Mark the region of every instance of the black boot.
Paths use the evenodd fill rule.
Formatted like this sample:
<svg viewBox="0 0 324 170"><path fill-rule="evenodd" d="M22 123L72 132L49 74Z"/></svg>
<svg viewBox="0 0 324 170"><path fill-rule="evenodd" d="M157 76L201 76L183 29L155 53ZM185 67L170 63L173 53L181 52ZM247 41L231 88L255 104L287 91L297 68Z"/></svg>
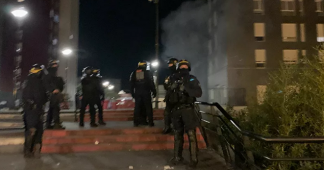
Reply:
<svg viewBox="0 0 324 170"><path fill-rule="evenodd" d="M182 156L183 148L184 139L183 135L183 131L175 131L174 140L174 156L171 160L170 163L174 165L178 165L183 163L184 160Z"/></svg>
<svg viewBox="0 0 324 170"><path fill-rule="evenodd" d="M189 167L191 168L195 168L197 166L198 162L198 148L196 135L196 131L194 130L189 130L188 133L189 143L190 159Z"/></svg>
<svg viewBox="0 0 324 170"><path fill-rule="evenodd" d="M84 127L84 114L81 109L79 117L79 125L80 127Z"/></svg>
<svg viewBox="0 0 324 170"><path fill-rule="evenodd" d="M27 158L31 158L35 155L32 153L32 140L33 142L32 136L28 135L30 136L25 137L24 150L24 157Z"/></svg>
<svg viewBox="0 0 324 170"><path fill-rule="evenodd" d="M102 120L101 120L97 123L100 125L106 125L106 123Z"/></svg>
<svg viewBox="0 0 324 170"><path fill-rule="evenodd" d="M55 123L53 127L53 129L58 130L63 130L66 128L59 123Z"/></svg>
<svg viewBox="0 0 324 170"><path fill-rule="evenodd" d="M97 127L99 126L95 123L90 123L90 126L93 127Z"/></svg>
<svg viewBox="0 0 324 170"><path fill-rule="evenodd" d="M35 144L34 149L34 154L35 158L40 158L41 156L40 157L41 151L41 144Z"/></svg>
<svg viewBox="0 0 324 170"><path fill-rule="evenodd" d="M32 128L28 130L24 133L26 133L25 137L24 150L24 157L26 158L30 158L34 156L33 151L32 153L33 147L33 142L36 130L35 128Z"/></svg>

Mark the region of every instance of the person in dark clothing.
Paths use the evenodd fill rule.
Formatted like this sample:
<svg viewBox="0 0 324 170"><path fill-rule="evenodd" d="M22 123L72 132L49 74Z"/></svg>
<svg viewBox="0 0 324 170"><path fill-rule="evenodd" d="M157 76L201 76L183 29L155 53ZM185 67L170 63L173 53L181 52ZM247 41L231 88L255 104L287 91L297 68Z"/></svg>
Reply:
<svg viewBox="0 0 324 170"><path fill-rule="evenodd" d="M35 64L31 69L24 87L22 97L24 105L23 107L24 111L23 119L25 126L25 135L24 152L24 156L28 158L34 156L38 158L40 157L41 146L42 144L43 126L44 106L48 99L48 97L44 83L42 79L44 67L39 65L40 64Z"/></svg>
<svg viewBox="0 0 324 170"><path fill-rule="evenodd" d="M154 82L153 77L150 71L146 70L147 64L146 62L139 62L138 67L135 71L131 73L130 79L131 89L131 93L134 99L135 99L134 120L134 126L136 127L140 125L141 121L141 111L143 111L140 106L144 105L145 107L145 112L148 118L148 123L150 127L154 126L153 118L152 97L156 97L156 90Z"/></svg>
<svg viewBox="0 0 324 170"><path fill-rule="evenodd" d="M85 111L88 104L90 108L90 118L91 120L90 125L91 127L95 127L99 126L95 123L95 116L96 112L94 106L96 98L94 97L96 96L92 95L96 93L96 90L95 83L93 83L93 78L91 77L93 70L91 67L85 67L83 70L83 77L81 78L82 92L81 106L80 113L79 124L82 128L84 125L84 119Z"/></svg>
<svg viewBox="0 0 324 170"><path fill-rule="evenodd" d="M190 162L189 167L192 168L196 167L198 160L198 150L196 134L196 129L200 124L200 119L196 112L194 103L198 97L202 97L202 90L199 82L195 76L188 74L191 70L190 63L186 60L180 60L178 66L179 73L174 74L175 80L171 86L172 93L169 100L170 103L174 104L171 114L172 114L172 121L174 128L174 157L170 160L174 164L180 164L183 160L182 154L183 148L184 138L183 136L185 131L187 133L189 140Z"/></svg>
<svg viewBox="0 0 324 170"><path fill-rule="evenodd" d="M65 84L62 78L57 76L58 64L59 62L56 60L52 60L49 62L49 66L47 70L48 72L44 79L46 85L47 91L51 94L48 113L47 115L46 126L47 129L66 129L61 125L60 118L60 104L63 100L63 97L62 92L64 88L64 84ZM54 126L52 126L52 121L54 121Z"/></svg>
<svg viewBox="0 0 324 170"><path fill-rule="evenodd" d="M102 104L105 99L104 88L103 90L102 80L102 76L100 75L100 71L99 69L95 69L94 68L92 77L95 84L96 89L96 93L94 94L95 98L95 105L97 105L98 111L98 124L101 125L106 125L103 118L103 108Z"/></svg>
<svg viewBox="0 0 324 170"><path fill-rule="evenodd" d="M173 77L175 73L176 75L177 69L177 65L176 65L178 61L176 58L170 58L168 62L169 72L170 70L170 75L166 78L164 83L164 87L166 91L165 101L166 103L166 107L164 111L164 120L165 126L163 132L164 134L168 134L168 133L172 132L171 125L171 111L174 106L174 105L169 102L169 99L171 91L171 86L173 82Z"/></svg>

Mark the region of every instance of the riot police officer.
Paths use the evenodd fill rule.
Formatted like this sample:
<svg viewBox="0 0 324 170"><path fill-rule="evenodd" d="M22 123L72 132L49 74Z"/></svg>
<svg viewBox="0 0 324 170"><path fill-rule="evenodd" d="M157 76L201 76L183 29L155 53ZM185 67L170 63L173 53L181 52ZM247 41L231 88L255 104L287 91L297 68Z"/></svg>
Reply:
<svg viewBox="0 0 324 170"><path fill-rule="evenodd" d="M93 76L92 74L93 79L93 83L94 83L96 88L94 96L95 96L95 105L97 106L98 110L98 124L102 125L106 125L103 118L103 108L102 103L105 99L104 88L103 90L102 81L102 76L100 74L100 70L98 69L94 69L93 72Z"/></svg>
<svg viewBox="0 0 324 170"><path fill-rule="evenodd" d="M89 105L90 111L90 117L91 121L90 125L91 127L95 127L99 126L95 123L95 116L96 112L94 106L95 101L96 99L94 95L92 95L96 93L96 90L95 83L93 83L93 79L91 76L93 72L93 70L92 68L88 66L83 69L83 76L81 79L82 91L82 95L80 113L79 124L82 128L84 125L84 118L85 112L87 105Z"/></svg>
<svg viewBox="0 0 324 170"><path fill-rule="evenodd" d="M196 135L196 129L200 124L198 115L195 111L194 104L197 98L202 96L202 90L199 82L195 76L188 74L191 70L190 63L186 60L180 60L178 64L178 71L180 72L175 75L175 80L171 86L172 94L174 94L169 101L174 104L172 111L172 121L174 128L175 133L174 150L174 156L171 161L173 164L177 164L183 161L182 153L184 140L183 136L185 131L187 133L189 140L190 162L189 167L196 167L198 160L197 156L198 152L197 140Z"/></svg>
<svg viewBox="0 0 324 170"><path fill-rule="evenodd" d="M48 98L45 86L42 78L44 66L38 64L34 64L31 68L24 88L22 97L24 104L24 116L25 132L24 155L26 157L30 157L34 156L36 157L40 157L41 146L42 142L43 128L43 124L44 106L46 103Z"/></svg>
<svg viewBox="0 0 324 170"><path fill-rule="evenodd" d="M64 84L65 84L62 78L57 76L58 66L59 61L57 60L51 60L49 63L48 70L47 68L48 73L45 77L45 82L47 87L47 91L51 94L50 100L49 109L47 116L46 127L49 129L53 129L51 128L58 129L66 129L61 125L60 118L60 104L63 100L63 97L62 92L64 88ZM54 126L52 126L52 122L54 119Z"/></svg>
<svg viewBox="0 0 324 170"><path fill-rule="evenodd" d="M141 119L141 108L142 104L144 105L145 109L144 109L146 113L148 118L148 123L150 127L154 126L153 118L152 97L155 98L156 96L156 89L154 83L153 77L150 71L146 70L147 66L147 64L144 60L143 62L139 62L138 67L135 71L131 73L130 79L131 89L131 93L132 95L135 100L134 121L134 126L136 127L140 125Z"/></svg>
<svg viewBox="0 0 324 170"><path fill-rule="evenodd" d="M167 134L171 132L172 131L171 126L171 111L174 105L169 102L170 92L171 94L171 89L170 89L173 82L173 77L174 75L177 71L177 65L176 65L178 61L176 58L170 58L168 62L168 66L170 73L170 75L166 78L164 83L164 87L166 91L165 101L166 103L166 107L164 111L164 120L165 126L163 132L165 134Z"/></svg>

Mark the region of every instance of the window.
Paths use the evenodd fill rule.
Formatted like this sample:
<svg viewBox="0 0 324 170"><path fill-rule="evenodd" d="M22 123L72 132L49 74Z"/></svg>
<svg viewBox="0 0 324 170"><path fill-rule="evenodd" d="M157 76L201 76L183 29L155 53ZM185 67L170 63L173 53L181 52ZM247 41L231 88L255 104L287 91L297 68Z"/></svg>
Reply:
<svg viewBox="0 0 324 170"><path fill-rule="evenodd" d="M266 58L266 50L262 49L257 49L259 50L255 50L255 57L256 67L259 68L265 68Z"/></svg>
<svg viewBox="0 0 324 170"><path fill-rule="evenodd" d="M302 56L306 56L306 50L302 50L301 52Z"/></svg>
<svg viewBox="0 0 324 170"><path fill-rule="evenodd" d="M317 42L324 42L324 24L317 24Z"/></svg>
<svg viewBox="0 0 324 170"><path fill-rule="evenodd" d="M214 26L217 26L217 14L215 10L214 15Z"/></svg>
<svg viewBox="0 0 324 170"><path fill-rule="evenodd" d="M296 0L281 0L281 11L284 12L294 12L295 10L295 3L294 1Z"/></svg>
<svg viewBox="0 0 324 170"><path fill-rule="evenodd" d="M267 86L265 85L257 85L257 100L259 104L262 104L264 100L264 96L266 91Z"/></svg>
<svg viewBox="0 0 324 170"><path fill-rule="evenodd" d="M263 13L264 9L263 8L263 0L253 0L254 2L254 12L257 13Z"/></svg>
<svg viewBox="0 0 324 170"><path fill-rule="evenodd" d="M323 0L315 0L316 6L316 12L322 13L323 11Z"/></svg>
<svg viewBox="0 0 324 170"><path fill-rule="evenodd" d="M210 89L209 92L209 98L210 100L214 100L214 89Z"/></svg>
<svg viewBox="0 0 324 170"><path fill-rule="evenodd" d="M300 38L301 42L305 42L305 25L304 24L300 24Z"/></svg>
<svg viewBox="0 0 324 170"><path fill-rule="evenodd" d="M282 24L282 38L284 42L296 42L297 40L297 36L296 32L297 32L296 28L296 24Z"/></svg>
<svg viewBox="0 0 324 170"><path fill-rule="evenodd" d="M265 39L265 24L263 23L254 23L254 33L256 41L264 41Z"/></svg>
<svg viewBox="0 0 324 170"><path fill-rule="evenodd" d="M304 12L304 5L303 0L299 0L299 12L302 13Z"/></svg>
<svg viewBox="0 0 324 170"><path fill-rule="evenodd" d="M283 60L285 64L296 64L298 60L298 50L283 50Z"/></svg>

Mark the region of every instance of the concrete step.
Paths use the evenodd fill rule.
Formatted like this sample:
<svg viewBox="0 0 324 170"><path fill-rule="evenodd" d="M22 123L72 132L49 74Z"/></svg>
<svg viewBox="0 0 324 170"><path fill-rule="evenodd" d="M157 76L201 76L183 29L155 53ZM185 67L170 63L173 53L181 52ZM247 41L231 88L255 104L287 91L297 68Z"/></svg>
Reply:
<svg viewBox="0 0 324 170"><path fill-rule="evenodd" d="M141 142L139 143L118 143L98 144L99 145L93 144L87 144L83 145L79 144L55 145L43 145L42 148L42 153L70 153L87 152L91 152L112 151L133 151L154 150L169 150L173 149L175 143L171 142ZM205 144L202 142L198 142L198 147L201 148L205 148ZM187 149L189 147L189 143L185 143L183 147Z"/></svg>

